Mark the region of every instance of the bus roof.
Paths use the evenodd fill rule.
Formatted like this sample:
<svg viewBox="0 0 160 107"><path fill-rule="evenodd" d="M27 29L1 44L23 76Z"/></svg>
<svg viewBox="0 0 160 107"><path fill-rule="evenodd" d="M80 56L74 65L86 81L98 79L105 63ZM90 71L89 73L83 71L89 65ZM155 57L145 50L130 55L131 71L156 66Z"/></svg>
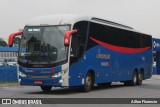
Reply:
<svg viewBox="0 0 160 107"><path fill-rule="evenodd" d="M57 25L70 24L74 24L75 22L82 21L90 21L91 19L91 17L84 15L69 14L58 14L56 15L51 15L38 17L31 20L29 22L27 25L30 26L35 26L50 25Z"/></svg>
<svg viewBox="0 0 160 107"><path fill-rule="evenodd" d="M94 17L89 16L87 15L71 14L57 14L55 15L50 15L38 17L33 19L28 22L27 26L38 26L57 25L72 24L73 24L79 21L91 21L92 19L92 22L96 22L98 23L107 25L115 27L122 29L128 30L131 31L140 33L145 34L145 33L140 32L136 30L131 27L125 25L110 21Z"/></svg>
<svg viewBox="0 0 160 107"><path fill-rule="evenodd" d="M74 24L75 22L82 21L89 21L91 20L99 22L106 24L117 26L129 29L133 29L132 30L134 29L128 26L124 25L114 22L98 18L92 17L86 15L70 14L58 14L56 15L50 15L38 17L31 20L29 22L27 25L37 26L42 25L55 25L70 24Z"/></svg>

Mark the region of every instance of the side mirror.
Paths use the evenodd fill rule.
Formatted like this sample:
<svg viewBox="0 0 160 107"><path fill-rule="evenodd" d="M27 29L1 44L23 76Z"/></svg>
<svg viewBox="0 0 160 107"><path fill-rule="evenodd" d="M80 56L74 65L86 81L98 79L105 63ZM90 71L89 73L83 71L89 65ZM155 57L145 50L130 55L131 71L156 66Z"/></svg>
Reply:
<svg viewBox="0 0 160 107"><path fill-rule="evenodd" d="M69 31L64 34L64 45L66 46L70 45L70 38L72 34L77 32L79 30L76 29L74 30Z"/></svg>
<svg viewBox="0 0 160 107"><path fill-rule="evenodd" d="M10 34L8 41L8 46L11 47L13 46L13 40L15 36L23 35L22 34L22 32L18 32Z"/></svg>

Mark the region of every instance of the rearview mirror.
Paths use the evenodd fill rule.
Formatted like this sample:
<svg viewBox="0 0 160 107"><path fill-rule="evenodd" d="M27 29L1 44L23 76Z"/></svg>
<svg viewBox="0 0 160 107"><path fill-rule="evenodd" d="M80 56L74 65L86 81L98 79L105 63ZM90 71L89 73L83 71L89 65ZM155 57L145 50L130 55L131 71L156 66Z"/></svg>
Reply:
<svg viewBox="0 0 160 107"><path fill-rule="evenodd" d="M76 30L72 30L65 33L64 36L64 45L67 46L70 44L70 38L72 34L77 32L77 28Z"/></svg>
<svg viewBox="0 0 160 107"><path fill-rule="evenodd" d="M11 47L13 46L13 40L15 36L23 35L22 34L22 32L18 32L10 34L8 41L8 46Z"/></svg>

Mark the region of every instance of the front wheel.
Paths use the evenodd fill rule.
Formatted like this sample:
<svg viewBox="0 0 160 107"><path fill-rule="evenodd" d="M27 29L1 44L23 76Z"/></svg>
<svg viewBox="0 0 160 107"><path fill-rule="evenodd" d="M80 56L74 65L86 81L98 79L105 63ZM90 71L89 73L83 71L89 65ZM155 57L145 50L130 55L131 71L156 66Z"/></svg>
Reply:
<svg viewBox="0 0 160 107"><path fill-rule="evenodd" d="M43 91L47 92L51 90L52 86L40 86Z"/></svg>
<svg viewBox="0 0 160 107"><path fill-rule="evenodd" d="M83 88L84 93L85 92L89 92L92 88L93 84L93 77L91 73L92 72L88 72L86 76L85 81Z"/></svg>

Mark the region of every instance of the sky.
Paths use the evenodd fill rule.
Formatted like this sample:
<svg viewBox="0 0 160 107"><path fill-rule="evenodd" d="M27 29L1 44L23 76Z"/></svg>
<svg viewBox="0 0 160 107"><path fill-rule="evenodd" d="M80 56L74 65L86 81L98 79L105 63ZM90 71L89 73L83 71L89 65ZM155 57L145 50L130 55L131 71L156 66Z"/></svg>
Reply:
<svg viewBox="0 0 160 107"><path fill-rule="evenodd" d="M7 39L10 34L14 32L16 32L20 29L24 29L23 28L28 21L33 18L40 16L58 14L81 14L88 15L108 20L116 22L132 27L141 32L149 34L156 38L160 38L160 0L0 0L0 37L6 39Z"/></svg>

